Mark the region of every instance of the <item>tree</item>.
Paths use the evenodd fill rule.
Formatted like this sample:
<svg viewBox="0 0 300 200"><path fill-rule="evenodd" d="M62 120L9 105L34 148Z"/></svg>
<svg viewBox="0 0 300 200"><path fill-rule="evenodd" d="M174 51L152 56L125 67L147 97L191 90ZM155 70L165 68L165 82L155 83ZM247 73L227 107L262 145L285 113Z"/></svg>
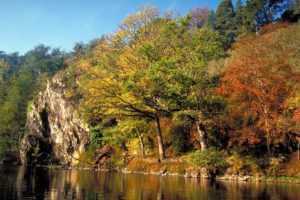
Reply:
<svg viewBox="0 0 300 200"><path fill-rule="evenodd" d="M116 124L115 125L108 128L103 128L103 136L102 140L106 140L111 144L115 143L119 143L120 147L125 146L125 144L126 140L134 138L138 139L140 147L140 154L143 158L145 155L145 151L144 136L150 128L149 123L149 121L145 120L146 119L127 117L119 117Z"/></svg>
<svg viewBox="0 0 300 200"><path fill-rule="evenodd" d="M111 36L107 37L103 40L91 55L91 59L79 61L80 65L86 70L86 77L82 79L83 102L82 104L88 119L97 119L112 115L118 117L131 117L142 118L151 120L155 123L160 159L165 159L165 154L162 133L160 122L161 118L170 117L176 112L189 106L189 98L194 98L195 87L201 77L205 75L206 62L224 55L222 37L215 31L207 28L199 29L190 29L189 17L175 19L167 18L159 18L156 10L151 7L128 17L121 26L120 31ZM93 64L92 60L97 61Z"/></svg>
<svg viewBox="0 0 300 200"><path fill-rule="evenodd" d="M300 1L298 0L293 0L293 1L291 0L291 2L288 9L283 13L282 17L285 21L286 20L293 22L297 22L299 20L300 16Z"/></svg>
<svg viewBox="0 0 300 200"><path fill-rule="evenodd" d="M234 11L235 11L235 23L237 31L240 32L243 26L243 20L244 6L241 0L238 0L236 3ZM239 33L236 34L239 35Z"/></svg>
<svg viewBox="0 0 300 200"><path fill-rule="evenodd" d="M205 26L212 29L216 29L216 15L214 11L212 9L209 13L205 22Z"/></svg>
<svg viewBox="0 0 300 200"><path fill-rule="evenodd" d="M31 97L32 86L34 80L31 74L28 70L24 70L20 72L10 80L9 87L7 90L7 95L3 104L0 108L0 119L1 123L0 128L0 134L10 136L13 140L18 138L22 129L25 125L26 114L27 110L27 103Z"/></svg>
<svg viewBox="0 0 300 200"><path fill-rule="evenodd" d="M8 63L3 60L0 60L0 106L4 98L6 86L7 72L9 68Z"/></svg>
<svg viewBox="0 0 300 200"><path fill-rule="evenodd" d="M155 33L162 30L162 25L166 21L157 19L157 10L152 7L142 7L140 12L134 15L130 15L121 26L120 31L110 38L108 36L100 45L101 51L97 52L101 63L101 70L97 69L93 72L96 79L90 78L83 91L87 98L85 99L84 106L89 112L91 109L99 111L100 118L106 115L127 116L148 118L155 121L159 150L160 160L165 159L165 154L160 123L160 118L168 112L168 108L165 109L159 99L159 95L161 91L157 91L163 88L160 76L155 77L155 71L160 69L160 63L156 61L159 59L156 51L151 44L160 35ZM161 45L167 45L163 41ZM162 62L161 64L168 64Z"/></svg>
<svg viewBox="0 0 300 200"><path fill-rule="evenodd" d="M6 150L16 150L19 138L22 137L26 121L27 109L28 104L37 96L38 91L43 89L46 83L46 79L51 77L57 71L65 67L64 59L65 61L64 53L57 49L50 50L50 48L43 45L39 45L33 49L27 52L23 57L16 53L9 54L1 53L0 66L0 141L5 142L8 149Z"/></svg>
<svg viewBox="0 0 300 200"><path fill-rule="evenodd" d="M261 26L272 23L272 22L276 21L281 14L287 7L288 6L290 1L288 0L247 0L243 15L243 24L246 30L253 32L257 31Z"/></svg>
<svg viewBox="0 0 300 200"><path fill-rule="evenodd" d="M286 101L286 106L289 113L291 113L291 115L289 115L284 119L285 121L285 123L283 127L285 130L289 130L291 132L295 134L295 138L298 144L297 143L298 151L298 159L300 159L300 85L298 80L298 83L295 84L293 88L293 91Z"/></svg>
<svg viewBox="0 0 300 200"><path fill-rule="evenodd" d="M208 8L201 8L197 7L192 10L191 10L189 14L190 16L190 24L191 28L200 28L204 26L206 21L208 17L211 12L212 11Z"/></svg>
<svg viewBox="0 0 300 200"><path fill-rule="evenodd" d="M241 141L242 137L250 142L258 142L265 139L268 152L271 155L271 144L274 137L279 137L276 128L276 124L284 109L284 102L291 92L291 84L297 80L298 73L294 71L288 58L292 58L291 52L295 52L297 47L293 45L288 45L296 41L286 39L281 35L285 32L285 28L258 36L250 36L238 42L234 47L228 67L224 69L220 85L217 91L230 102L229 111L231 115L239 125L239 129L243 129L243 132L238 136ZM295 35L295 40L298 41L299 37ZM277 42L279 37L281 41Z"/></svg>
<svg viewBox="0 0 300 200"><path fill-rule="evenodd" d="M23 67L30 69L37 77L40 74L46 73L47 74L52 75L57 71L61 69L64 69L66 65L65 66L64 60L65 60L63 52L56 48L51 51L50 47L49 47L42 45L38 45L33 49L29 51L25 54L23 60L24 58Z"/></svg>
<svg viewBox="0 0 300 200"><path fill-rule="evenodd" d="M222 0L218 7L216 11L216 22L217 28L221 33L226 35L226 37L228 37L231 42L234 41L235 37L234 31L236 27L235 28L234 16L235 16L234 12L234 8L231 0Z"/></svg>

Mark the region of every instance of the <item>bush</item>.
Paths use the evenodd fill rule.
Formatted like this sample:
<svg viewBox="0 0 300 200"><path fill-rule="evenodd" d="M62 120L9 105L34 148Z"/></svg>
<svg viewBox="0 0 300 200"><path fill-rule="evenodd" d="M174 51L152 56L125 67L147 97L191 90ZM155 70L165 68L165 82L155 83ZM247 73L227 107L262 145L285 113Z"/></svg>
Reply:
<svg viewBox="0 0 300 200"><path fill-rule="evenodd" d="M207 149L202 151L198 150L190 154L190 158L193 164L197 165L201 167L205 167L208 171L216 173L228 165L227 164L226 159L224 159L224 155L221 152L214 148L209 148Z"/></svg>
<svg viewBox="0 0 300 200"><path fill-rule="evenodd" d="M90 139L92 145L97 148L102 148L100 147L104 146L104 144L102 138L103 137L102 133L102 129L98 126L94 127L90 127L89 131Z"/></svg>
<svg viewBox="0 0 300 200"><path fill-rule="evenodd" d="M249 174L253 174L258 173L260 168L255 159L250 156L242 156L237 152L233 152L232 154L227 160L229 164L230 170L231 172L236 174L242 172Z"/></svg>

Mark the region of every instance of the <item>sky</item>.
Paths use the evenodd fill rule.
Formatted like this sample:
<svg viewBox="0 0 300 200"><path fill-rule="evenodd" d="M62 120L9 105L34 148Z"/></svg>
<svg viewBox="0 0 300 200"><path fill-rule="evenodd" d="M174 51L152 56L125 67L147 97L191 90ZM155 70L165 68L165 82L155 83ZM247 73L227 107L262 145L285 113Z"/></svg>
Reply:
<svg viewBox="0 0 300 200"><path fill-rule="evenodd" d="M86 43L105 34L109 34L118 30L118 26L128 14L135 13L140 5L151 4L163 11L172 9L177 11L182 15L186 14L190 10L195 7L209 7L215 10L221 0L0 0L0 50L7 53L18 52L23 54L34 47L39 44L44 44L53 48L58 47L66 51L70 51L76 42L82 42Z"/></svg>

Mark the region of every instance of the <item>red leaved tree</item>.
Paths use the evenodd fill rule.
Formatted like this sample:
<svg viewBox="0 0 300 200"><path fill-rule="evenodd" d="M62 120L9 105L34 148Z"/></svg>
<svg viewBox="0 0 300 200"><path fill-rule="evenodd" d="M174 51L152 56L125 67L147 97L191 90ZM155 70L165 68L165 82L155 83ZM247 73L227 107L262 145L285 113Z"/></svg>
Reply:
<svg viewBox="0 0 300 200"><path fill-rule="evenodd" d="M269 155L271 154L271 150L270 146L272 142L273 136L278 137L276 129L276 123L284 108L284 102L291 91L291 85L296 79L296 74L292 69L290 65L286 62L286 58L290 56L290 51L289 47L275 41L282 28L277 31L257 36L249 36L242 39L234 45L231 58L228 63L228 67L223 70L223 77L220 82L220 86L216 89L218 93L228 100L229 104L228 108L232 119L235 121L231 122L239 125L235 126L239 128L231 136L236 138L237 140L246 139L248 143L255 143L265 141Z"/></svg>

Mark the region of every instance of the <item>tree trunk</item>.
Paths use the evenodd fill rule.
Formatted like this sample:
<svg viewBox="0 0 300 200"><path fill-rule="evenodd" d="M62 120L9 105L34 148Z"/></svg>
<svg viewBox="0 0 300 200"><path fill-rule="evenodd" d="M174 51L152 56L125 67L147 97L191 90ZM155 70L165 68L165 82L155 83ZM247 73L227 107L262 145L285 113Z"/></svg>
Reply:
<svg viewBox="0 0 300 200"><path fill-rule="evenodd" d="M162 134L160 125L160 121L158 116L156 116L155 119L156 131L158 142L159 152L160 160L164 160L165 158L165 152L163 142Z"/></svg>
<svg viewBox="0 0 300 200"><path fill-rule="evenodd" d="M300 139L298 142L298 160L300 160Z"/></svg>
<svg viewBox="0 0 300 200"><path fill-rule="evenodd" d="M270 145L271 142L270 141L270 133L269 126L268 117L268 113L266 107L265 103L264 105L263 103L263 107L265 118L265 126L267 130L265 131L267 132L266 136L267 148L268 155L270 158L272 154L271 150Z"/></svg>
<svg viewBox="0 0 300 200"><path fill-rule="evenodd" d="M205 150L206 149L207 149L206 139L205 138L205 134L204 127L202 123L198 123L197 125L197 129L199 134L199 140L201 147L201 151Z"/></svg>
<svg viewBox="0 0 300 200"><path fill-rule="evenodd" d="M145 151L143 139L142 139L140 131L138 127L136 127L136 131L140 142L141 151L143 158L145 155Z"/></svg>
<svg viewBox="0 0 300 200"><path fill-rule="evenodd" d="M268 156L271 157L272 153L271 154L270 141L268 134L267 135L267 139L266 137L267 144L267 148Z"/></svg>

